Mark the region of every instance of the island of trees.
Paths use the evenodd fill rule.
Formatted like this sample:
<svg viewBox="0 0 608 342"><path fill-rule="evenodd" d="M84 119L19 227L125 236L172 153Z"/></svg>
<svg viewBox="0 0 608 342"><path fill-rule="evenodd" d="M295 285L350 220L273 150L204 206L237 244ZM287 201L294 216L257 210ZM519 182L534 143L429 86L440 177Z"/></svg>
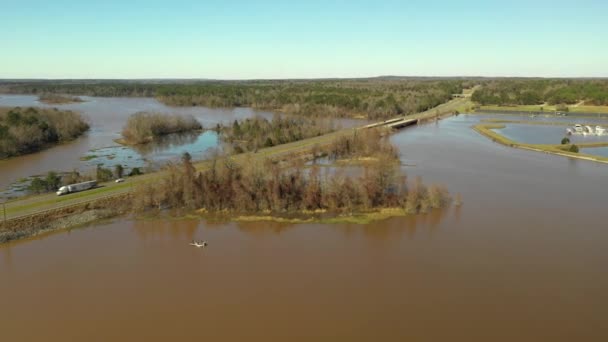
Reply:
<svg viewBox="0 0 608 342"><path fill-rule="evenodd" d="M39 101L48 104L62 104L77 103L82 102L84 101L80 98L75 96L64 95L58 94L54 94L48 93L50 94L43 94L39 96Z"/></svg>
<svg viewBox="0 0 608 342"><path fill-rule="evenodd" d="M220 136L223 141L230 144L234 153L255 152L260 148L278 145L323 135L333 131L333 124L331 120L325 120L315 119L299 116L275 115L273 120L267 120L263 118L253 118L240 121L234 121L232 125L219 127Z"/></svg>
<svg viewBox="0 0 608 342"><path fill-rule="evenodd" d="M78 113L71 111L61 111L56 109L22 108L17 107L15 108L0 108L0 159L35 152L51 145L72 140L78 137L88 130L89 126L82 116Z"/></svg>
<svg viewBox="0 0 608 342"><path fill-rule="evenodd" d="M139 112L130 116L122 131L123 138L122 142L128 144L143 144L148 143L162 136L175 133L184 133L188 132L199 131L203 129L202 125L191 115L164 114L158 113Z"/></svg>
<svg viewBox="0 0 608 342"><path fill-rule="evenodd" d="M256 158L252 154L246 162L238 164L231 162L230 158L217 158L212 160L210 167L197 173L188 153L183 156L181 163L169 166L162 179L139 186L133 201L134 209L138 211L174 208L213 214L221 213L258 215L264 213L271 215L304 215L320 212L337 215L365 213L389 208L405 214L414 214L442 207L449 203L449 196L445 187L437 185L425 186L419 177L410 183L400 167L397 150L379 130L368 130L338 139L314 156L323 155L334 161L346 158L366 161L361 163L359 176L346 175L339 163L323 170L318 164L307 166L301 159L292 160L286 164L267 159Z"/></svg>

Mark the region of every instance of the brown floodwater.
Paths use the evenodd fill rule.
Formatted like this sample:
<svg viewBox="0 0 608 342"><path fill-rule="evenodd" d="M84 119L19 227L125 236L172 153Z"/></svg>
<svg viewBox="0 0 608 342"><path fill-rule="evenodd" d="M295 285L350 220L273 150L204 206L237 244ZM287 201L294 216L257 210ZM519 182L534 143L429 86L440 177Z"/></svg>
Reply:
<svg viewBox="0 0 608 342"><path fill-rule="evenodd" d="M257 117L272 119L274 114L270 112L244 108L169 107L152 98L91 97L81 96L84 102L67 104L51 105L39 102L37 96L31 95L0 94L0 107L35 107L56 108L80 112L90 124L91 128L89 132L74 141L31 154L0 161L0 197L11 197L23 194L22 187L17 181L32 176L43 175L49 171L68 172L74 170L85 172L92 170L99 164L112 168L117 164L122 164L128 170L133 167L150 167L155 168L173 159L178 159L183 152L189 152L196 159L204 159L208 150L218 146L218 141L213 132L206 132L190 140L175 136L165 138L144 148L119 146L114 140L120 138L122 128L131 114L142 111L191 115L197 119L205 128L212 128L218 124L229 124L236 120ZM337 127L353 127L363 125L369 121L340 118L332 122ZM1 192L13 184L9 191Z"/></svg>
<svg viewBox="0 0 608 342"><path fill-rule="evenodd" d="M426 182L443 182L454 193L461 192L465 205L421 216L391 219L367 225L337 224L210 223L199 220L143 220L121 219L0 246L0 330L3 341L165 341L169 340L258 341L607 341L608 337L608 215L606 211L608 166L508 148L485 139L469 128L475 119L461 115L441 122L407 129L391 137L400 149L409 176L423 175ZM187 244L193 239L206 239L209 247L197 250Z"/></svg>

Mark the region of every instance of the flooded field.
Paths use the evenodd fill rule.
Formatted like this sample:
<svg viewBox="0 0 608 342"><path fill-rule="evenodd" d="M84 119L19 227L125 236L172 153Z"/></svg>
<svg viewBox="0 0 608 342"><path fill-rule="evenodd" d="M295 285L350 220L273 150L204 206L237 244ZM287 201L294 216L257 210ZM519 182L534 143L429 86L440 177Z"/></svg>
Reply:
<svg viewBox="0 0 608 342"><path fill-rule="evenodd" d="M229 124L235 120L241 120L258 116L271 120L274 114L266 111L259 111L248 108L216 109L201 107L168 107L152 98L125 98L81 97L85 102L60 105L49 105L39 102L37 96L0 94L0 106L5 107L53 107L80 112L86 117L92 129L82 137L72 142L47 149L40 152L0 161L0 197L20 195L22 187L18 181L31 176L44 174L49 171L61 171L68 172L76 169L82 172L93 169L99 163L107 167L112 167L120 162L127 168L149 166L153 167L179 157L183 152L188 151L197 159L203 159L209 148L218 146L217 136L212 132L206 132L200 135L171 136L144 147L122 147L113 140L120 138L120 133L129 115L141 111L187 114L193 115L205 128L214 127L218 124ZM368 121L338 118L335 122L336 127L351 127L361 125ZM13 190L3 191L11 185Z"/></svg>
<svg viewBox="0 0 608 342"><path fill-rule="evenodd" d="M607 341L608 296L604 295L608 286L608 234L605 204L608 200L606 165L503 147L469 129L480 117L463 115L431 124L410 128L393 135L410 178L421 174L427 182L442 182L454 193L462 193L464 206L422 216L393 219L366 225L284 225L268 223L212 223L196 220L142 220L122 219L0 246L0 291L3 295L0 328L6 341L127 340L161 341L205 338L214 341L324 340L329 341ZM210 246L200 250L187 245L193 239L206 239Z"/></svg>
<svg viewBox="0 0 608 342"><path fill-rule="evenodd" d="M567 136L566 129L570 126L546 126L536 125L514 124L506 124L506 127L501 129L495 129L495 131L508 138L514 141L530 144L560 144L561 140ZM608 142L608 134L600 135L602 136L577 134L568 136L571 142L575 144L581 143L604 142ZM603 121L608 126L608 121Z"/></svg>
<svg viewBox="0 0 608 342"><path fill-rule="evenodd" d="M582 154L583 153L600 156L607 157L608 157L608 147L596 147L594 148L585 148L581 149Z"/></svg>

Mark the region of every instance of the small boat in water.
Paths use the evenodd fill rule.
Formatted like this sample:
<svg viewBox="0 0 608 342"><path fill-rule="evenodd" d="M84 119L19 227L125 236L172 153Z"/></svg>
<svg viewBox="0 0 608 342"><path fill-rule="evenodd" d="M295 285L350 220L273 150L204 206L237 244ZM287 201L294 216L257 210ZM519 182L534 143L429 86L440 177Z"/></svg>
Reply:
<svg viewBox="0 0 608 342"><path fill-rule="evenodd" d="M598 136L601 135L605 134L606 130L606 129L598 125L598 126L595 127L595 132Z"/></svg>
<svg viewBox="0 0 608 342"><path fill-rule="evenodd" d="M574 132L577 133L581 133L583 132L583 128L581 124L575 124L574 127Z"/></svg>
<svg viewBox="0 0 608 342"><path fill-rule="evenodd" d="M199 248L203 247L207 247L208 243L205 241L193 241L189 244L192 246Z"/></svg>

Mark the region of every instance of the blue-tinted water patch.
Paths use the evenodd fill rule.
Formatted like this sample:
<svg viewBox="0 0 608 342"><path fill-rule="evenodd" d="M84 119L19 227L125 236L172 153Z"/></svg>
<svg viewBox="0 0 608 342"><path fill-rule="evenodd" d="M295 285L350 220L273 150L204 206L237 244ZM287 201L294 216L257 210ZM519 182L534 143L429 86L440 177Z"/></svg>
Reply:
<svg viewBox="0 0 608 342"><path fill-rule="evenodd" d="M219 148L219 139L216 131L206 131L202 133L184 134L174 134L163 137L151 143L142 145L130 146L114 146L93 150L83 157L87 166L92 167L100 164L106 167L108 167L120 164L129 169L136 167L144 167L155 169L171 161L177 161L186 151L190 154L194 160L201 160L206 158L211 150L215 148Z"/></svg>
<svg viewBox="0 0 608 342"><path fill-rule="evenodd" d="M547 126L537 125L515 124L506 124L506 127L501 129L495 129L496 132L514 141L529 144L560 144L562 139L567 136L566 131L567 126ZM584 136L582 135L572 135L568 137L572 143L608 142L608 135L599 136L591 135Z"/></svg>
<svg viewBox="0 0 608 342"><path fill-rule="evenodd" d="M582 148L580 152L591 155L606 157L608 158L608 147L595 147L593 148Z"/></svg>

